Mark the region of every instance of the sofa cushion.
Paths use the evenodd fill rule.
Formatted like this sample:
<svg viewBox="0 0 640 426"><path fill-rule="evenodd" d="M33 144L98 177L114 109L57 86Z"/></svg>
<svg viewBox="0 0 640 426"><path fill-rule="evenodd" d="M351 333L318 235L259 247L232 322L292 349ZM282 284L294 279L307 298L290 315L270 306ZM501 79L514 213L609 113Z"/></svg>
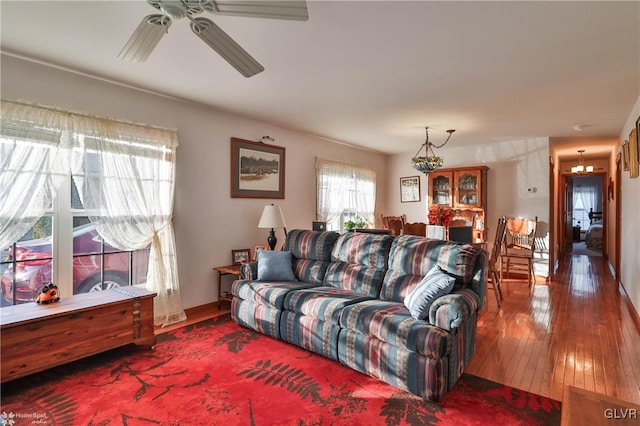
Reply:
<svg viewBox="0 0 640 426"><path fill-rule="evenodd" d="M292 266L292 254L288 251L275 251L259 250L257 254L258 270L258 280L267 281L296 281Z"/></svg>
<svg viewBox="0 0 640 426"><path fill-rule="evenodd" d="M387 261L393 237L388 235L361 233L354 232L340 235L333 248L331 256L332 261L327 270L323 285L347 290L351 292L372 297L378 296L386 270Z"/></svg>
<svg viewBox="0 0 640 426"><path fill-rule="evenodd" d="M454 286L455 278L443 271L439 266L432 268L417 286L405 296L404 304L409 310L413 318L422 320L429 317L429 309L432 303L438 298L451 292Z"/></svg>
<svg viewBox="0 0 640 426"><path fill-rule="evenodd" d="M290 292L285 298L283 309L333 323L338 324L341 310L348 305L371 299L371 298L360 294L356 294L344 289L340 289L331 287L317 287L308 289Z"/></svg>
<svg viewBox="0 0 640 426"><path fill-rule="evenodd" d="M283 250L291 251L293 256L293 266L294 272L298 280L318 285L322 285L325 274L331 258L331 253L334 245L339 236L337 232L321 232L306 230L292 230L287 233L287 237L284 245Z"/></svg>
<svg viewBox="0 0 640 426"><path fill-rule="evenodd" d="M305 289L313 287L313 284L293 281L281 282L269 282L241 280L236 280L231 287L231 291L232 295L244 300L252 301L258 304L271 306L282 311L284 305L284 301L286 294L293 290Z"/></svg>
<svg viewBox="0 0 640 426"><path fill-rule="evenodd" d="M471 245L448 241L428 239L424 237L404 235L396 237L390 251L387 271L380 295L380 299L398 302L403 302L407 294L412 291L429 271L436 266L440 266L446 272L456 277L455 288L472 287L474 276L478 271L478 258L483 251Z"/></svg>
<svg viewBox="0 0 640 426"><path fill-rule="evenodd" d="M451 339L451 334L445 330L431 325L425 321L417 320L412 317L408 309L401 303L378 300L369 300L345 307L340 318L341 327L352 330L390 344L433 358L441 358L449 352L452 344Z"/></svg>

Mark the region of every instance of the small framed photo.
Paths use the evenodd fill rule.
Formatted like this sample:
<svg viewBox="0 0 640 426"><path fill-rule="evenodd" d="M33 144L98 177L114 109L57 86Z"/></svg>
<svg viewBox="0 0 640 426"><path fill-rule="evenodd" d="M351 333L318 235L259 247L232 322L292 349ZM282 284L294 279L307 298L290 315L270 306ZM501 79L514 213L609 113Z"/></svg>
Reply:
<svg viewBox="0 0 640 426"><path fill-rule="evenodd" d="M266 244L258 244L254 246L252 260L253 261L257 260L257 255L258 251L262 249L266 250L270 250L269 246Z"/></svg>
<svg viewBox="0 0 640 426"><path fill-rule="evenodd" d="M237 250L232 250L232 260L234 265L235 265L247 262L250 260L250 249L241 249Z"/></svg>
<svg viewBox="0 0 640 426"><path fill-rule="evenodd" d="M312 229L315 231L326 231L326 222L324 221L312 221Z"/></svg>
<svg viewBox="0 0 640 426"><path fill-rule="evenodd" d="M285 148L272 145L235 138L231 138L231 198L262 198L285 199Z"/></svg>
<svg viewBox="0 0 640 426"><path fill-rule="evenodd" d="M401 177L400 180L401 202L420 202L420 176L411 176L409 177Z"/></svg>

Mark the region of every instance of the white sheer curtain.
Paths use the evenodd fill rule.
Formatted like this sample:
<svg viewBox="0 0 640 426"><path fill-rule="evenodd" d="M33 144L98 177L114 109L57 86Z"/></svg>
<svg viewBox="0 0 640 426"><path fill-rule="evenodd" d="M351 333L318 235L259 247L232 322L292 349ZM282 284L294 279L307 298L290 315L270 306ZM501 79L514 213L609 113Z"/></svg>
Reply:
<svg viewBox="0 0 640 426"><path fill-rule="evenodd" d="M70 149L70 138L67 130L68 114L7 101L1 101L0 142L0 250L22 237L46 211L52 209L52 202L69 169Z"/></svg>
<svg viewBox="0 0 640 426"><path fill-rule="evenodd" d="M56 191L71 171L89 219L97 224L97 231L109 245L122 250L139 250L151 245L151 249L146 288L157 293L154 301L156 325L165 325L186 319L182 306L178 277L175 239L172 222L175 174L175 152L178 145L176 132L32 105L9 101L2 101L0 137L0 238L0 250L18 239L51 207Z"/></svg>
<svg viewBox="0 0 640 426"><path fill-rule="evenodd" d="M154 303L155 325L166 325L186 319L182 306L177 269L174 232L172 222L175 176L175 150L178 144L176 132L91 117L73 116L73 124L76 146L73 156L72 175L84 207L91 221L97 224L96 230L109 245L122 250L140 250L151 244L151 249L146 288L157 293Z"/></svg>
<svg viewBox="0 0 640 426"><path fill-rule="evenodd" d="M316 158L317 192L317 212L318 220L325 221L335 227L344 211L352 212L366 219L368 223L373 224L376 195L376 175L374 170L356 165L324 159Z"/></svg>
<svg viewBox="0 0 640 426"><path fill-rule="evenodd" d="M574 186L573 195L574 199L572 204L576 205L579 198L580 202L581 201L585 211L588 213L592 208L594 212L595 211L600 211L601 209L598 205L599 198L598 195L598 189L596 186L586 185L582 185L578 186Z"/></svg>

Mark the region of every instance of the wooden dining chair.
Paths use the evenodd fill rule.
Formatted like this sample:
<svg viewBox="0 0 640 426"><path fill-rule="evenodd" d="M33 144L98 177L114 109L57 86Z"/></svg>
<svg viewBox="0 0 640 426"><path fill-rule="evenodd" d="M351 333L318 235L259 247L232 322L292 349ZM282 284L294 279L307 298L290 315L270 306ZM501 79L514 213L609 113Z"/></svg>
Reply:
<svg viewBox="0 0 640 426"><path fill-rule="evenodd" d="M537 227L537 215L534 219L522 218L507 218L506 223L506 234L501 255L501 264L502 272L506 272L506 276L510 276L511 270L527 273L530 288L535 284L535 274L533 264L535 249L535 238Z"/></svg>
<svg viewBox="0 0 640 426"><path fill-rule="evenodd" d="M505 216L499 218L496 230L496 235L488 264L488 276L492 283L497 302L499 308L503 299L502 290L501 292L500 272L497 265L500 258L501 251L503 246L507 230L506 223L507 221Z"/></svg>
<svg viewBox="0 0 640 426"><path fill-rule="evenodd" d="M406 221L406 215L402 214L404 215L398 216L387 216L381 215L382 219L382 225L384 229L390 230L392 236L396 236L401 235L404 225Z"/></svg>
<svg viewBox="0 0 640 426"><path fill-rule="evenodd" d="M405 223L403 227L403 234L408 235L426 236L426 232L427 224L422 222L415 222L413 223Z"/></svg>

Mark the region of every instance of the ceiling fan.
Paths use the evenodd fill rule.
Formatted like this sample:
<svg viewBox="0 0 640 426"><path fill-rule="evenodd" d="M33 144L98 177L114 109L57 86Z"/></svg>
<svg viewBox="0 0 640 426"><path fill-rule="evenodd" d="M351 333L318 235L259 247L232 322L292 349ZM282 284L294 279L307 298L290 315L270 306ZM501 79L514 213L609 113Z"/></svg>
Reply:
<svg viewBox="0 0 640 426"><path fill-rule="evenodd" d="M282 1L202 0L146 0L150 5L163 13L145 16L119 54L118 58L131 61L142 62L146 60L171 25L172 19L176 20L186 18L191 22L191 30L202 40L245 77L250 77L264 70L263 66L259 63L218 26L209 19L195 16L203 12L223 15L308 21L308 14L305 0Z"/></svg>

